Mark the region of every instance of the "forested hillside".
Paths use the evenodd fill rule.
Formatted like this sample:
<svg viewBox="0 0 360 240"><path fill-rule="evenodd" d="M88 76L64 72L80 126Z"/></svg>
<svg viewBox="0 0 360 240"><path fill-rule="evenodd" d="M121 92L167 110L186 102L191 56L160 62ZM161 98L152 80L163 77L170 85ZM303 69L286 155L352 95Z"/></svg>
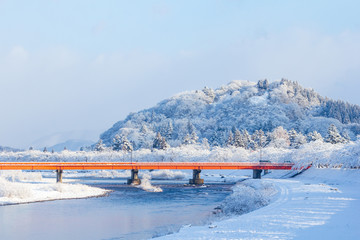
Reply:
<svg viewBox="0 0 360 240"><path fill-rule="evenodd" d="M257 82L239 81L234 81L217 89L205 88L201 90L180 93L159 103L155 107L131 114L126 119L116 123L100 137L101 141L96 147L112 147L116 141L130 144L132 149L147 148L161 148L174 147L184 144L200 143L206 146L226 146L231 145L255 148L270 144L281 147L285 145L292 146L316 139L324 139L330 141L329 131L336 131L337 141L342 142L355 139L360 132L360 107L341 101L335 101L321 96L311 89L302 88L297 82L281 79L283 80L270 83L266 80L261 80Z"/></svg>

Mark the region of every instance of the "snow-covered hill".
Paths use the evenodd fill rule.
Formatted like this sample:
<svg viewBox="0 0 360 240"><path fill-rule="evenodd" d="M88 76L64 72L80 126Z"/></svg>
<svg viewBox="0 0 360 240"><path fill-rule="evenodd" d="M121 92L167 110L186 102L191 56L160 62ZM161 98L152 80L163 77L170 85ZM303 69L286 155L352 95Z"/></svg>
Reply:
<svg viewBox="0 0 360 240"><path fill-rule="evenodd" d="M335 101L322 97L313 90L301 87L298 83L283 79L283 80L270 83L266 80L261 80L257 83L246 81L234 81L226 85L214 90L206 87L202 90L193 91L181 93L159 103L155 107L131 114L124 120L118 122L100 136L105 145L110 146L115 136L120 135L126 136L133 144L135 149L144 148L151 148L157 132L161 134L171 146L179 146L184 140L188 134L196 133L199 141L206 138L211 145L225 146L230 132L234 132L235 129L246 130L251 134L256 130L271 131L281 125L287 130L293 129L304 134L315 131L326 137L329 125L333 123L342 134L349 135L353 140L360 132L360 107L340 101Z"/></svg>

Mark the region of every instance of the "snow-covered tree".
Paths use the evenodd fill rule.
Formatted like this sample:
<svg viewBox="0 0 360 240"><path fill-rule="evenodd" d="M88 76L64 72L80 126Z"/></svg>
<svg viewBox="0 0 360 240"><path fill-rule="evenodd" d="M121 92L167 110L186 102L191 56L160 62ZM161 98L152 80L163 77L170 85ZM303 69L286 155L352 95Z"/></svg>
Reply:
<svg viewBox="0 0 360 240"><path fill-rule="evenodd" d="M126 136L122 136L121 138L121 142L120 146L122 151L127 152L132 152L133 150L133 144L129 142L129 141Z"/></svg>
<svg viewBox="0 0 360 240"><path fill-rule="evenodd" d="M316 131L315 131L308 133L307 137L307 141L309 142L318 141L323 141L323 138L321 134Z"/></svg>
<svg viewBox="0 0 360 240"><path fill-rule="evenodd" d="M95 151L99 151L100 152L105 150L105 144L104 146L103 142L101 138L96 144L94 148Z"/></svg>
<svg viewBox="0 0 360 240"><path fill-rule="evenodd" d="M341 134L343 137L345 141L345 143L347 143L351 141L351 139L347 131L343 131Z"/></svg>
<svg viewBox="0 0 360 240"><path fill-rule="evenodd" d="M266 136L262 129L258 130L256 130L253 134L251 138L253 143L252 147L255 151L257 148L261 148L265 147L266 141Z"/></svg>
<svg viewBox="0 0 360 240"><path fill-rule="evenodd" d="M212 89L205 86L203 90L202 90L204 93L208 98L207 102L210 103L212 103L214 99L216 96L215 91Z"/></svg>
<svg viewBox="0 0 360 240"><path fill-rule="evenodd" d="M300 132L298 133L297 134L295 138L292 146L297 149L302 145L306 143L307 141L306 142L306 137Z"/></svg>
<svg viewBox="0 0 360 240"><path fill-rule="evenodd" d="M120 135L116 134L114 138L113 139L112 149L115 151L119 151L123 150L121 148L121 139Z"/></svg>
<svg viewBox="0 0 360 240"><path fill-rule="evenodd" d="M153 148L158 149L164 150L168 148L169 148L169 144L167 143L165 138L161 136L162 135L158 132L153 142Z"/></svg>
<svg viewBox="0 0 360 240"><path fill-rule="evenodd" d="M257 84L257 87L260 89L266 90L269 86L269 83L267 79L263 79L265 80L259 80Z"/></svg>
<svg viewBox="0 0 360 240"><path fill-rule="evenodd" d="M187 145L191 144L191 138L189 134L186 134L186 135L183 140L182 144Z"/></svg>
<svg viewBox="0 0 360 240"><path fill-rule="evenodd" d="M202 144L203 148L208 149L210 149L210 144L209 146L208 139L207 138L203 138L202 140Z"/></svg>
<svg viewBox="0 0 360 240"><path fill-rule="evenodd" d="M234 142L234 139L232 131L230 131L229 134L226 144L227 147L233 146Z"/></svg>
<svg viewBox="0 0 360 240"><path fill-rule="evenodd" d="M243 131L242 136L244 147L244 148L248 149L249 147L250 144L251 146L251 137L246 129L244 130Z"/></svg>
<svg viewBox="0 0 360 240"><path fill-rule="evenodd" d="M191 133L191 139L193 144L196 144L197 143L199 139L195 131Z"/></svg>
<svg viewBox="0 0 360 240"><path fill-rule="evenodd" d="M47 148L45 147L44 146L43 152L48 152Z"/></svg>
<svg viewBox="0 0 360 240"><path fill-rule="evenodd" d="M198 137L196 133L194 132L192 132L190 136L190 134L187 134L184 138L183 143L184 145L195 144L198 142Z"/></svg>
<svg viewBox="0 0 360 240"><path fill-rule="evenodd" d="M285 148L289 146L290 145L289 136L286 130L281 126L275 128L274 131L269 134L270 140L269 146L275 147L278 148Z"/></svg>
<svg viewBox="0 0 360 240"><path fill-rule="evenodd" d="M148 132L149 131L146 125L144 124L142 124L140 130L140 134L143 136L145 136Z"/></svg>
<svg viewBox="0 0 360 240"><path fill-rule="evenodd" d="M160 145L160 149L163 150L164 150L170 147L171 146L167 143L165 138L163 137L161 140Z"/></svg>
<svg viewBox="0 0 360 240"><path fill-rule="evenodd" d="M296 148L298 148L302 145L306 143L306 137L300 132L295 131L297 130L292 129L288 132L290 144L290 147L298 149Z"/></svg>
<svg viewBox="0 0 360 240"><path fill-rule="evenodd" d="M173 131L173 129L174 131L173 126L171 119L170 122L169 120L163 128L162 131L163 138L164 137L169 140L172 138Z"/></svg>
<svg viewBox="0 0 360 240"><path fill-rule="evenodd" d="M328 134L326 139L324 140L327 142L332 144L345 143L346 141L340 134L337 129L335 125L333 124L331 124L328 129Z"/></svg>
<svg viewBox="0 0 360 240"><path fill-rule="evenodd" d="M187 128L188 134L192 134L195 130L195 129L194 125L190 122L190 119L187 124Z"/></svg>
<svg viewBox="0 0 360 240"><path fill-rule="evenodd" d="M234 139L234 146L237 147L242 147L244 148L245 146L241 133L238 129L235 130Z"/></svg>
<svg viewBox="0 0 360 240"><path fill-rule="evenodd" d="M291 148L292 147L294 147L295 140L297 136L297 134L298 134L296 130L292 129L288 132L288 134Z"/></svg>

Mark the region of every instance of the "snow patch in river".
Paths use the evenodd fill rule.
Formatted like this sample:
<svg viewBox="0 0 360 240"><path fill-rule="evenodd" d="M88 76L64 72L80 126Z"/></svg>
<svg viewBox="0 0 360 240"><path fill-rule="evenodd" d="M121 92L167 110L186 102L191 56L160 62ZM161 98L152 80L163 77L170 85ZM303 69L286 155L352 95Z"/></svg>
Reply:
<svg viewBox="0 0 360 240"><path fill-rule="evenodd" d="M41 174L37 173L17 171L8 171L0 171L0 205L17 204L61 199L84 198L104 195L110 191L102 189L79 184L55 183L54 180L42 179Z"/></svg>

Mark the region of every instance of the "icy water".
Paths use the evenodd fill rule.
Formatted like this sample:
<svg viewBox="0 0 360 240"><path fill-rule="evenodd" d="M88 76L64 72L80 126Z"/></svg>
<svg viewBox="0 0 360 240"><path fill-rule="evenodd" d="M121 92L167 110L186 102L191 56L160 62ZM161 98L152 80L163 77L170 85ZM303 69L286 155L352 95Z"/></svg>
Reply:
<svg viewBox="0 0 360 240"><path fill-rule="evenodd" d="M146 239L172 232L179 230L182 225L191 224L204 224L212 214L212 210L231 193L230 184L210 184L205 187L196 187L184 186L184 182L168 182L160 181L152 183L162 188L163 192L156 193L143 191L144 190L124 185L123 181L105 180L93 180L85 181L89 184L115 191L106 197L70 200L65 200L17 205L0 207L0 239L35 239L39 240L76 239L104 239L108 240L127 239Z"/></svg>

